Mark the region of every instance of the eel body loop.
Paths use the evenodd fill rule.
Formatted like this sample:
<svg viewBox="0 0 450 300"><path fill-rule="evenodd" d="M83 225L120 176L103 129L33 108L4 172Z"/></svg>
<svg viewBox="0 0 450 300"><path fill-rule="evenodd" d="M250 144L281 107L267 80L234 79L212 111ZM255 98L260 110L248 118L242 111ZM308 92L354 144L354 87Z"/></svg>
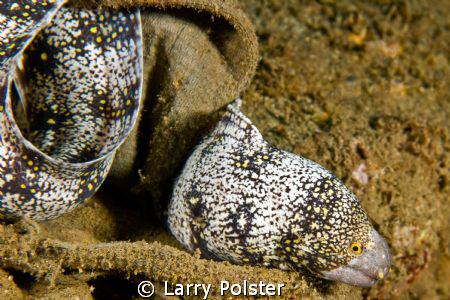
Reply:
<svg viewBox="0 0 450 300"><path fill-rule="evenodd" d="M387 275L391 261L389 249L384 239L374 230L356 197L332 174L316 163L304 158L273 147L265 141L259 131L240 110L240 99L228 106L225 114L214 130L198 145L186 163L182 172L175 184L168 211L168 225L174 236L190 251L199 249L204 257L237 263L273 267L289 270L305 269L325 278L359 286L371 286Z"/></svg>
<svg viewBox="0 0 450 300"><path fill-rule="evenodd" d="M65 0L39 1L0 1L0 207L0 217L5 218L27 217L40 220L56 217L74 208L92 195L102 183L111 165L116 150L128 135L136 121L141 96L143 67L140 16L139 10L112 10L106 9L88 10L65 5Z"/></svg>
<svg viewBox="0 0 450 300"><path fill-rule="evenodd" d="M116 150L128 135L136 121L141 98L143 69L141 24L139 10L82 9L65 6L65 0L36 1L32 0L0 1L0 218L27 217L40 220L56 217L74 208L92 195L102 183L111 165ZM306 269L322 277L359 286L371 286L387 275L392 260L386 242L373 228L355 196L333 175L314 162L278 149L268 144L248 118L241 113L239 100L228 106L227 112L212 133L203 140L188 160L175 185L168 213L169 229L188 250L200 249L203 256L237 263L266 266L289 270Z"/></svg>

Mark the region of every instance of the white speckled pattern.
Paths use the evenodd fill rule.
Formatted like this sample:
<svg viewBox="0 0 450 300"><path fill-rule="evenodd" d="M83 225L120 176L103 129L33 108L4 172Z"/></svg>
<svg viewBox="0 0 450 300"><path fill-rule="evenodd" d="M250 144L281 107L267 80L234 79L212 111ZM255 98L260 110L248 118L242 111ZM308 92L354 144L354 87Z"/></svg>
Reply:
<svg viewBox="0 0 450 300"><path fill-rule="evenodd" d="M139 11L98 9L94 10L79 9L63 5L65 1L0 1L0 134L0 216L10 218L25 216L39 220L52 218L71 210L93 194L102 183L111 165L115 151L128 135L136 121L142 89L142 49ZM18 126L15 113L20 105L26 106L26 121Z"/></svg>
<svg viewBox="0 0 450 300"><path fill-rule="evenodd" d="M191 251L199 249L204 257L231 261L235 263L268 266L292 270L307 269L321 276L323 271L331 270L347 264L357 255L348 250L354 241L360 243L365 253L372 252L379 256L386 253L371 238L372 227L355 196L332 174L316 163L307 159L278 149L268 144L248 118L239 111L240 99L227 107L227 112L211 134L207 136L193 152L176 182L168 212L168 222L170 230L181 243Z"/></svg>

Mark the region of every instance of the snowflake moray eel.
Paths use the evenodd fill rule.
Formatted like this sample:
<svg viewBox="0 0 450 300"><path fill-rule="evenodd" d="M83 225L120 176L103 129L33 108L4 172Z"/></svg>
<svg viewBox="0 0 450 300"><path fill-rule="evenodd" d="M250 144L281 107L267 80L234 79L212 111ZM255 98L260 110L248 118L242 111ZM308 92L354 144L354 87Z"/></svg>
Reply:
<svg viewBox="0 0 450 300"><path fill-rule="evenodd" d="M316 163L302 157L277 149L266 142L258 130L240 110L240 99L227 106L227 111L215 129L197 147L186 163L182 172L176 182L168 211L168 225L174 236L190 251L200 250L204 257L220 260L227 260L235 263L274 267L286 270L307 270L324 278L364 287L371 286L387 275L391 262L391 256L386 242L372 226L355 196L332 174Z"/></svg>
<svg viewBox="0 0 450 300"><path fill-rule="evenodd" d="M72 210L94 194L107 175L117 149L129 134L136 121L141 99L143 71L142 38L139 10L86 9L67 6L64 0L38 1L34 0L0 1L0 219L25 217L40 220L51 219ZM337 178L314 162L272 147L263 138L255 126L239 111L240 99L228 106L226 113L213 132L197 146L176 182L169 205L168 220L170 231L189 250L199 249L204 257L246 264L280 268L286 270L308 270L324 278L360 286L370 286L386 276L392 260L386 242L373 228L356 198Z"/></svg>

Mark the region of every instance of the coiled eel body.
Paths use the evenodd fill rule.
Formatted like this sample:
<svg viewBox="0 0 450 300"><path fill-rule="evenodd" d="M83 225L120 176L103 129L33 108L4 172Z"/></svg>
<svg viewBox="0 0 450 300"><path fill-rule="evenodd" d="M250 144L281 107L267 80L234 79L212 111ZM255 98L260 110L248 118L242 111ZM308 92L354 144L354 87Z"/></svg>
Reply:
<svg viewBox="0 0 450 300"><path fill-rule="evenodd" d="M386 276L390 267L391 257L386 242L373 228L355 196L332 174L316 163L304 158L278 149L268 144L248 118L239 110L240 100L228 106L227 111L215 129L200 144L193 152L176 182L168 210L168 225L174 236L190 251L199 249L204 257L244 264L266 266L289 270L306 269L324 278L359 286L370 286Z"/></svg>
<svg viewBox="0 0 450 300"><path fill-rule="evenodd" d="M107 174L113 160L115 151L128 135L136 120L141 95L142 77L142 49L139 11L95 10L89 10L63 6L65 1L0 1L0 212L0 217L5 218L29 217L38 220L53 218L71 210L95 193Z"/></svg>
<svg viewBox="0 0 450 300"><path fill-rule="evenodd" d="M90 10L64 6L65 1L46 1L0 1L0 218L28 217L38 220L53 218L71 210L95 193L107 174L116 150L135 124L142 91L142 48L139 10ZM228 107L228 111L217 127L195 150L177 181L169 207L168 221L170 229L177 239L190 250L200 249L204 256L244 264L260 265L292 270L307 269L325 278L361 286L370 286L387 274L391 259L386 242L372 227L356 199L337 178L314 162L277 149L266 143L256 128L239 110L239 100Z"/></svg>

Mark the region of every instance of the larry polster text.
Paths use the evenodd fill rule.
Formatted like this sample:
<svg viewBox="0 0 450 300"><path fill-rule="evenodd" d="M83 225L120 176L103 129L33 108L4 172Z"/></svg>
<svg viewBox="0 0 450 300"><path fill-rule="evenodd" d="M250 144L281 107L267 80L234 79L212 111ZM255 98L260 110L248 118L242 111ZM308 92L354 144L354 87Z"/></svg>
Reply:
<svg viewBox="0 0 450 300"><path fill-rule="evenodd" d="M265 284L262 280L258 284L254 283L249 283L245 279L242 284L232 283L225 281L220 281L220 296L227 296L280 296L282 288L286 285L282 284ZM203 299L207 299L211 288L212 284L175 284L171 290L170 286L166 280L164 283L164 294L167 296L203 296Z"/></svg>

